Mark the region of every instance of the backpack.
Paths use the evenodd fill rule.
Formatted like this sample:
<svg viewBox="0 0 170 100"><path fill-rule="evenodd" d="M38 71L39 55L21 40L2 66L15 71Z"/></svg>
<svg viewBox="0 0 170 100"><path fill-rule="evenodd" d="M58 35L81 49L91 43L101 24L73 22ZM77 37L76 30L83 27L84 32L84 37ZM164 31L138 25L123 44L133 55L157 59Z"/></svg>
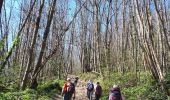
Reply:
<svg viewBox="0 0 170 100"><path fill-rule="evenodd" d="M94 87L94 85L93 84L89 84L87 88L88 91L93 91Z"/></svg>
<svg viewBox="0 0 170 100"><path fill-rule="evenodd" d="M112 91L109 95L109 100L122 100L121 94L120 91Z"/></svg>
<svg viewBox="0 0 170 100"><path fill-rule="evenodd" d="M96 88L96 90L95 95L100 96L101 96L102 92L102 89L100 85L99 84Z"/></svg>
<svg viewBox="0 0 170 100"><path fill-rule="evenodd" d="M78 78L75 78L74 84L75 83L79 82L78 81Z"/></svg>
<svg viewBox="0 0 170 100"><path fill-rule="evenodd" d="M67 89L67 92L72 94L73 92L74 94L75 88L75 87L73 83L70 83L70 84Z"/></svg>

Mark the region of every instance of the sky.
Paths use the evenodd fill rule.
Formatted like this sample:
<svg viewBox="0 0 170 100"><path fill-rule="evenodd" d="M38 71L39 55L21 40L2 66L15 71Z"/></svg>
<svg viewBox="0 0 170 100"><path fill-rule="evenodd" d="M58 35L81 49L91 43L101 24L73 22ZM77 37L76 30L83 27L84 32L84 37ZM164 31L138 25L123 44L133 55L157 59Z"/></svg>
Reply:
<svg viewBox="0 0 170 100"><path fill-rule="evenodd" d="M5 7L7 19L8 20L10 15L10 11L12 12L10 22L9 21L10 25L10 29L8 41L9 41L9 47L13 46L12 45L12 38L13 40L12 36L13 38L12 33L13 33L17 34L19 22L20 10L20 5L22 0L5 0L5 1L3 5L3 10L4 8L4 4L5 4ZM76 7L76 3L75 0L68 0L69 2L69 10L68 19L71 20L72 20L73 16L74 16L74 12ZM2 12L2 16L4 16L5 12L4 14L4 10Z"/></svg>
<svg viewBox="0 0 170 100"><path fill-rule="evenodd" d="M7 19L9 18L11 7L14 6L12 10L12 14L11 19L9 23L10 23L10 29L12 29L12 31L8 33L11 33L9 34L16 33L17 33L18 26L19 22L20 6L20 2L23 0L5 0L5 4ZM74 15L75 10L76 6L76 0L68 0L69 4L69 9L68 20L71 21ZM166 6L170 8L169 0L166 0ZM9 36L10 45L12 45L12 35ZM151 8L150 8L152 12L154 9L155 9L153 3L152 1ZM2 11L2 15L4 15L4 13L3 13L4 11Z"/></svg>
<svg viewBox="0 0 170 100"><path fill-rule="evenodd" d="M10 18L9 25L9 33L8 31L9 37L8 36L9 45L9 49L12 45L12 38L15 36L12 36L12 33L16 33L18 28L19 20L19 9L20 9L18 4L19 2L18 1L20 0L4 0L2 12L2 16L4 16L1 18L4 18L6 12L6 17L8 22L9 18ZM5 22L2 21L2 25L4 25ZM4 9L5 7L5 11ZM11 16L10 14L11 12Z"/></svg>

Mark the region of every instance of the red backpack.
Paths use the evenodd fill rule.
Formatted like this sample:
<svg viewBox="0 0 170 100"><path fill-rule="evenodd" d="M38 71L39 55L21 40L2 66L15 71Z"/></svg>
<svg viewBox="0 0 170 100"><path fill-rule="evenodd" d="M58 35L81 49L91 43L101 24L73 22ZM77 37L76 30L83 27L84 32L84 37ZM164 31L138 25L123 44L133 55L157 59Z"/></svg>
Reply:
<svg viewBox="0 0 170 100"><path fill-rule="evenodd" d="M75 87L73 83L70 83L67 89L67 92L72 94L73 92L74 94L75 88Z"/></svg>

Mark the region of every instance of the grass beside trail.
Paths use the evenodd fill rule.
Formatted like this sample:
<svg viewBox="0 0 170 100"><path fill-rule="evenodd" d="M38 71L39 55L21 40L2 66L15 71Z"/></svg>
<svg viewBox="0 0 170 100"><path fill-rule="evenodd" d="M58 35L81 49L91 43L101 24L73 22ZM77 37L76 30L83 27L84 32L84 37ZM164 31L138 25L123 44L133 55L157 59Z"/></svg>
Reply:
<svg viewBox="0 0 170 100"><path fill-rule="evenodd" d="M80 75L80 77L87 81L89 79L94 81L95 84L98 80L99 81L103 89L103 93L102 100L106 100L108 97L109 91L113 84L118 84L120 86L121 90L122 93L126 100L138 100L142 99L157 100L165 100L167 98L165 94L159 89L159 84L156 84L156 82L154 82L149 73L145 72L141 72L137 79L136 76L136 75L132 73L125 73L124 75L117 73L112 72L114 73L110 74L110 78L109 75L108 77L106 72L105 75L102 80L98 74L92 73L85 73Z"/></svg>
<svg viewBox="0 0 170 100"><path fill-rule="evenodd" d="M122 93L126 100L167 100L167 98L163 91L160 90L160 84L158 84L155 82L154 82L149 73L145 72L141 72L139 76L138 74L138 78L136 78L136 75L131 72L127 73L126 73L123 75L119 73L114 73L113 71L111 75L110 73L110 77L106 75L108 74L106 73L104 73L104 77L102 79L98 74L94 73L86 73L77 75L82 79L80 80L84 80L87 82L89 79L94 81L95 84L98 80L99 81L103 89L103 94L101 100L106 100L108 96L109 91L113 84L117 84L120 86L121 90ZM62 88L61 87L63 86L64 82L63 80L53 80L51 81L47 81L43 83L39 83L37 90L29 89L27 89L23 91L19 91L19 90L18 86L14 85L11 85L7 87L3 86L0 85L0 100L49 100L57 94L61 92ZM165 78L167 83L167 86L170 86L170 74L167 74Z"/></svg>
<svg viewBox="0 0 170 100"><path fill-rule="evenodd" d="M0 100L51 100L51 96L52 97L56 94L61 92L62 88L61 88L64 83L64 81L62 80L52 80L54 81L49 81L44 83L40 83L37 89L38 90L28 89L27 89L23 91L17 91L19 90L18 87L7 87L6 91L2 92L0 92Z"/></svg>

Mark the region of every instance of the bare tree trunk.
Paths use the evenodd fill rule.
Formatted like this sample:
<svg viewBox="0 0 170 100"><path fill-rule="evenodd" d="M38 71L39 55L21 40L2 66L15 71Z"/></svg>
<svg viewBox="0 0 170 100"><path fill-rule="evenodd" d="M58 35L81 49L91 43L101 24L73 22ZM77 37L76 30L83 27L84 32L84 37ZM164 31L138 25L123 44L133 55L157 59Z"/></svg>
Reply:
<svg viewBox="0 0 170 100"><path fill-rule="evenodd" d="M26 18L23 23L17 34L16 39L15 37L14 42L12 46L8 52L8 55L6 55L5 59L2 63L2 65L0 69L0 71L1 73L3 68L4 69L6 64L7 64L8 59L9 59L12 54L12 53L15 48L19 43L18 44L20 36L22 31L26 24L26 23L28 20L30 16L36 1L37 0L34 0L33 4L32 5L29 10L28 15L27 14Z"/></svg>
<svg viewBox="0 0 170 100"><path fill-rule="evenodd" d="M108 71L109 76L110 76L110 72L111 66L110 61L111 63L110 56L110 48L111 50L110 44L111 38L110 34L112 34L112 32L109 32L109 26L111 22L110 23L111 19L110 21L111 17L110 19L111 12L112 8L111 10L112 6L112 0L110 0L109 3L108 12L106 18L106 26L105 35L105 39L104 43L105 41L104 45L105 47L104 51L105 55L105 62L104 62L106 65L106 67Z"/></svg>
<svg viewBox="0 0 170 100"><path fill-rule="evenodd" d="M157 6L157 0L154 0L154 4L156 12L158 16L158 18L161 24L163 32L165 38L165 42L167 46L166 46L170 52L170 45L168 40L167 31L166 30L168 29L165 28L164 19L162 19L160 14L159 11L158 7Z"/></svg>
<svg viewBox="0 0 170 100"><path fill-rule="evenodd" d="M42 65L42 59L45 51L46 43L50 29L51 24L53 17L55 9L56 1L57 0L54 0L52 4L53 4L51 8L50 7L49 15L47 21L46 27L43 35L43 40L41 46L40 52L37 63L33 72L31 82L31 86L32 88L36 88L37 86L33 83L37 83L37 79L38 73L37 73L40 67L41 69L41 67L45 65Z"/></svg>
<svg viewBox="0 0 170 100"><path fill-rule="evenodd" d="M121 71L123 75L125 71L125 62L126 64L125 60L126 62L125 56L126 58L125 51L126 53L125 48L125 42L126 38L125 40L126 26L126 19L125 21L126 15L126 3L125 5L126 1L127 0L123 0L123 6L122 4L123 8L122 13L123 14L122 17L123 17L122 24L122 58Z"/></svg>
<svg viewBox="0 0 170 100"><path fill-rule="evenodd" d="M21 89L24 90L26 86L26 84L28 80L28 75L30 71L31 66L32 68L33 54L34 50L36 41L37 40L37 36L39 28L40 20L41 20L41 16L44 5L44 0L42 0L42 3L39 10L39 14L36 21L36 26L33 37L31 44L31 46L29 50L29 56L28 61L24 75L23 79L21 83Z"/></svg>
<svg viewBox="0 0 170 100"><path fill-rule="evenodd" d="M1 16L1 11L3 3L3 0L1 0L0 3L0 14Z"/></svg>
<svg viewBox="0 0 170 100"><path fill-rule="evenodd" d="M153 36L152 31L151 24L152 20L148 17L150 17L149 15L147 6L145 5L146 7L146 18L147 24L145 24L149 27L145 27L143 18L144 16L144 15L139 13L139 4L138 0L134 0L134 6L136 10L137 16L138 22L139 20L139 25L140 29L139 33L142 33L143 37L144 38L140 38L138 35L138 39L139 37L141 41L142 39L141 44L142 45L140 45L143 50L146 54L146 57L147 55L149 61L147 62L149 63L152 74L154 76L155 80L156 81L161 83L161 86L166 90L164 91L168 91L165 89L167 89L164 82L164 76L162 71L161 70L160 61L159 63L158 58L155 51L154 46ZM165 32L164 35L166 34ZM145 0L144 3L145 4ZM163 27L163 24L162 25ZM149 35L146 35L147 34ZM166 41L167 43L167 40Z"/></svg>

